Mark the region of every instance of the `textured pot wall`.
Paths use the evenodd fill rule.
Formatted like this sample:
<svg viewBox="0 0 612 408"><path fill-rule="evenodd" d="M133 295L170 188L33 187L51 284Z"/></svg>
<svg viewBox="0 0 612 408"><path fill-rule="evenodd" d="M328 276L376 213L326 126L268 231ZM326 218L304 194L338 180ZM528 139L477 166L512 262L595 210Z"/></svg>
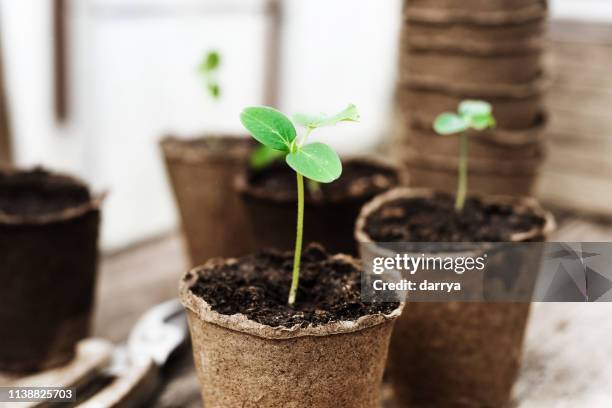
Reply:
<svg viewBox="0 0 612 408"><path fill-rule="evenodd" d="M409 302L398 320L392 337L388 364L398 408L431 407L505 407L509 402L512 387L518 373L522 350L524 333L530 308L530 303L507 303ZM357 223L356 237L359 242L373 242L364 229L367 217L387 202L404 197L431 197L432 190L396 189L378 197L364 207ZM543 211L535 201L490 197L489 202L511 203L517 207L541 215L546 221L545 225L521 236L520 240L531 241L543 241L554 228L553 216ZM537 267L540 259L527 257L520 262L516 259L507 260L502 253L501 257L489 260L506 265L510 262L516 262L522 276L529 276L530 267ZM376 247L372 244L361 246L363 259L370 259L378 255ZM528 288L535 282L527 282Z"/></svg>
<svg viewBox="0 0 612 408"><path fill-rule="evenodd" d="M51 216L45 221L24 221L14 218L9 221L0 219L0 300L0 371L24 372L44 369L62 365L73 357L75 344L89 334L94 297L97 262L97 248L100 213L96 201Z"/></svg>
<svg viewBox="0 0 612 408"><path fill-rule="evenodd" d="M546 47L544 38L547 12L547 2L534 0L494 1L473 0L459 3L447 0L405 0L399 58L400 64L398 86L396 96L401 127L398 131L397 143L402 147L393 151L404 163L410 185L437 188L453 191L456 180L456 168L450 168L441 157L456 161L458 150L453 136L440 137L430 133L435 117L442 112L456 110L460 101L467 99L481 99L491 103L498 125L488 143L477 142L473 156L491 159L505 168L518 170L501 172L493 170L488 176L478 169L471 177L470 191L479 193L521 195L530 194L544 156L540 154L533 172L527 175L520 163L526 160L534 161L534 151L544 151L543 131L547 116L543 99L548 83L543 62ZM405 150L416 152L418 160L406 161ZM428 133L438 141L427 143L425 137ZM534 135L532 140L521 138L526 134ZM506 136L512 142L507 144L500 136Z"/></svg>
<svg viewBox="0 0 612 408"><path fill-rule="evenodd" d="M247 138L239 145L216 153L211 151L202 139L184 140L168 138L161 143L167 169L180 214L182 227L190 260L192 265L200 264L213 257L224 257L241 256L249 253L252 247L251 235L245 213L243 204L233 186L234 177L246 167L246 163L252 144Z"/></svg>
<svg viewBox="0 0 612 408"><path fill-rule="evenodd" d="M381 404L381 386L389 342L394 323L401 312L400 307L388 315L367 315L355 321L333 322L323 326L286 328L263 325L248 319L243 314L223 315L216 312L201 298L193 294L189 289L197 277L197 272L187 272L181 283L180 294L181 301L186 308L193 347L194 359L201 387L204 405L217 408L251 407L292 408L323 408L340 407L363 408L379 408Z"/></svg>

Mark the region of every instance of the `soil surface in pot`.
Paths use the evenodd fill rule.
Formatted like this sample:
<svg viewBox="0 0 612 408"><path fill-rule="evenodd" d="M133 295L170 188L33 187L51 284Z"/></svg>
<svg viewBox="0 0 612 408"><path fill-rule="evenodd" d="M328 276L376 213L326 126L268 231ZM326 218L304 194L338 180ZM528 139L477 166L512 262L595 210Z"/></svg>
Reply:
<svg viewBox="0 0 612 408"><path fill-rule="evenodd" d="M57 213L67 209L84 205L90 201L90 194L86 186L81 185L74 180L67 177L51 174L39 168L28 172L12 173L0 172L0 213L16 216L34 216Z"/></svg>
<svg viewBox="0 0 612 408"><path fill-rule="evenodd" d="M373 163L367 160L354 159L343 162L342 176L337 180L331 183L320 183L318 189L309 188L308 183L305 189L307 202L318 203L345 201L367 197L372 197L398 184L399 180L395 171L391 168ZM279 162L260 170L250 170L248 174L248 182L250 187L262 191L268 196L283 200L297 201L296 173L284 163Z"/></svg>
<svg viewBox="0 0 612 408"><path fill-rule="evenodd" d="M457 213L454 208L454 196L439 193L430 198L417 197L411 198L401 198L387 203L369 216L366 222L365 231L374 241L381 242L501 242L508 241L513 234L527 231L544 225L545 221L542 217L531 213L518 212L511 204L485 203L477 198L467 198L463 212Z"/></svg>
<svg viewBox="0 0 612 408"><path fill-rule="evenodd" d="M320 245L312 244L303 250L300 277L300 284L296 303L293 308L286 305L291 281L293 261L293 253L287 252L267 251L239 259L234 263L205 267L198 272L198 279L191 288L192 292L206 301L216 312L226 315L241 313L256 322L274 327L317 326L338 321L353 321L363 316L377 314L389 314L398 307L400 303L362 303L361 298L361 271L357 263L348 262L345 258L336 258L328 254Z"/></svg>

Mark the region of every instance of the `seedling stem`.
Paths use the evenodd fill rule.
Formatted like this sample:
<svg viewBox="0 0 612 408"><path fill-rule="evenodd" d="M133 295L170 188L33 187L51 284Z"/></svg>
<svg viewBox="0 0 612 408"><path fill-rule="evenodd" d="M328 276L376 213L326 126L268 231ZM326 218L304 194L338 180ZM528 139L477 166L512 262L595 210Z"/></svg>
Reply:
<svg viewBox="0 0 612 408"><path fill-rule="evenodd" d="M306 144L307 138L313 130L319 127L328 126L345 121L356 121L360 118L355 105L349 105L346 109L332 116L322 115L311 116L303 115L296 115L294 121L307 129L302 139L297 137L296 129L290 119L280 112L270 107L251 107L244 109L241 115L241 122L254 138L263 145L251 159L251 165L264 166L274 160L284 156L286 163L297 173L297 202L298 206L294 258L292 273L292 281L289 292L288 299L289 307L295 304L298 290L303 239L304 215L304 177L308 178L309 183L329 183L335 180L341 175L342 165L338 156L328 145L321 143Z"/></svg>
<svg viewBox="0 0 612 408"><path fill-rule="evenodd" d="M458 179L458 183L455 206L456 212L461 212L464 206L466 196L468 187L468 165L469 143L468 134L464 131L460 136L460 147L459 160Z"/></svg>
<svg viewBox="0 0 612 408"><path fill-rule="evenodd" d="M476 101L468 100L460 103L458 109L458 113L448 112L440 114L436 119L433 126L435 132L441 135L459 134L460 139L459 144L458 175L458 180L455 204L455 210L459 213L463 211L468 188L468 181L469 129L481 131L495 126L496 122L492 114L492 108L490 104L483 101Z"/></svg>
<svg viewBox="0 0 612 408"><path fill-rule="evenodd" d="M295 302L299 283L300 267L302 246L303 234L304 210L304 181L303 176L299 173L297 173L297 185L298 203L296 236L294 258L292 277L292 282L290 290L288 302L289 306L293 306Z"/></svg>

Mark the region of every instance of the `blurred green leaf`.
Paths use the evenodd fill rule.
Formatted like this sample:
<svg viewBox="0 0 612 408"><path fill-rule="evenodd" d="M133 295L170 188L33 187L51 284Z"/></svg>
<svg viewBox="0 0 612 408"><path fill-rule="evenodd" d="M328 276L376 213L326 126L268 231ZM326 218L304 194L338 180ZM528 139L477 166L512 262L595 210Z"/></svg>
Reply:
<svg viewBox="0 0 612 408"><path fill-rule="evenodd" d="M199 68L201 72L206 73L212 72L218 68L220 64L221 60L220 54L216 51L209 51L204 57L201 63Z"/></svg>
<svg viewBox="0 0 612 408"><path fill-rule="evenodd" d="M342 165L337 153L332 150L328 145L321 143L312 143L298 149L297 151L291 152L286 156L286 162L290 167L307 178L322 183L329 183L339 178L342 172Z"/></svg>
<svg viewBox="0 0 612 408"><path fill-rule="evenodd" d="M264 145L274 149L289 152L291 149L292 144L296 137L296 131L291 121L282 113L270 107L248 107L241 113L240 118L243 125L251 134L257 140Z"/></svg>
<svg viewBox="0 0 612 408"><path fill-rule="evenodd" d="M212 97L216 99L220 97L220 88L218 84L216 83L209 83L207 86L209 92Z"/></svg>
<svg viewBox="0 0 612 408"><path fill-rule="evenodd" d="M447 135L466 131L469 127L469 123L459 116L453 113L448 112L440 115L436 118L433 126L436 133L443 135Z"/></svg>
<svg viewBox="0 0 612 408"><path fill-rule="evenodd" d="M264 168L268 166L274 162L279 160L283 158L286 154L286 152L273 149L268 147L264 145L261 145L254 151L250 157L250 164L251 168L256 169L260 169Z"/></svg>
<svg viewBox="0 0 612 408"><path fill-rule="evenodd" d="M477 100L468 100L461 102L458 109L459 115L469 117L477 117L490 116L492 112L492 108L490 104L486 102Z"/></svg>
<svg viewBox="0 0 612 408"><path fill-rule="evenodd" d="M351 104L342 111L331 116L323 114L319 115L314 115L296 114L293 118L296 123L307 128L315 129L315 128L334 125L340 122L349 121L359 121L360 116L355 105Z"/></svg>
<svg viewBox="0 0 612 408"><path fill-rule="evenodd" d="M477 130L484 130L490 127L494 127L495 125L495 121L493 117L489 115L484 115L486 116L480 116L472 117L470 121L470 127Z"/></svg>

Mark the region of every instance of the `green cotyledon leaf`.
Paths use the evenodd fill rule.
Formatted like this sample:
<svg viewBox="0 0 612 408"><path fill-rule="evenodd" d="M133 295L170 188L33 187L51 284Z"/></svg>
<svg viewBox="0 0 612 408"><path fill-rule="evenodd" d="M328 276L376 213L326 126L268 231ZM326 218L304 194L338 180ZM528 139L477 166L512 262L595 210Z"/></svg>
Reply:
<svg viewBox="0 0 612 408"><path fill-rule="evenodd" d="M447 135L451 134L458 133L465 131L469 128L469 123L467 122L461 117L453 113L448 112L440 115L435 119L433 127L436 133L443 135Z"/></svg>
<svg viewBox="0 0 612 408"><path fill-rule="evenodd" d="M200 72L205 73L211 72L215 70L219 67L221 60L220 54L216 51L209 51L205 56L200 64L199 68Z"/></svg>
<svg viewBox="0 0 612 408"><path fill-rule="evenodd" d="M286 152L273 149L263 145L261 145L251 154L250 159L250 164L251 168L256 169L261 169L266 167L274 162L283 158L286 154Z"/></svg>
<svg viewBox="0 0 612 408"><path fill-rule="evenodd" d="M288 165L294 170L309 179L322 183L329 183L339 178L342 172L342 164L336 152L331 149L328 145L321 143L313 143L300 147L295 151L288 154L285 159Z"/></svg>
<svg viewBox="0 0 612 408"><path fill-rule="evenodd" d="M490 116L492 113L492 108L490 104L484 101L476 100L465 100L459 104L458 111L459 115L466 117L477 117Z"/></svg>
<svg viewBox="0 0 612 408"><path fill-rule="evenodd" d="M298 124L304 127L312 129L325 126L331 126L340 122L353 121L359 121L360 116L355 105L351 104L339 113L332 115L312 115L298 114L294 115L293 120Z"/></svg>
<svg viewBox="0 0 612 408"><path fill-rule="evenodd" d="M291 147L296 137L296 131L291 121L282 113L270 107L248 107L241 113L240 118L243 125L257 141L270 148L287 152L291 150Z"/></svg>

